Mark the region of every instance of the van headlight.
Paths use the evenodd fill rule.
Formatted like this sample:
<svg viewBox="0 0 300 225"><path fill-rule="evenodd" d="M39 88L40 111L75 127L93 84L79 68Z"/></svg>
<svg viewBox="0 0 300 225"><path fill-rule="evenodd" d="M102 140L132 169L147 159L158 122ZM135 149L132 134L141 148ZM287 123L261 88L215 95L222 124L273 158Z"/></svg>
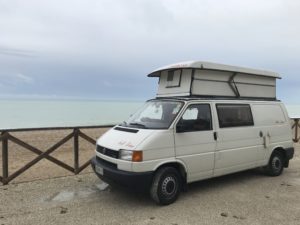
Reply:
<svg viewBox="0 0 300 225"><path fill-rule="evenodd" d="M139 162L143 161L143 153L142 151L138 151L124 150L121 149L119 152L119 159L129 161L135 162Z"/></svg>

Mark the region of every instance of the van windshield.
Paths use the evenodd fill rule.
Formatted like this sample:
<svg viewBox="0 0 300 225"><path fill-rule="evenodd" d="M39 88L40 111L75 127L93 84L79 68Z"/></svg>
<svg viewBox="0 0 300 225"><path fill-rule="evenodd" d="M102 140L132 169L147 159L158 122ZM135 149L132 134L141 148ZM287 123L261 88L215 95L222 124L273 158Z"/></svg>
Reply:
<svg viewBox="0 0 300 225"><path fill-rule="evenodd" d="M146 129L168 129L171 124L176 117L183 105L183 102L175 101L169 101L153 100L145 103L143 107L135 113L126 121L121 124L122 126L139 128Z"/></svg>

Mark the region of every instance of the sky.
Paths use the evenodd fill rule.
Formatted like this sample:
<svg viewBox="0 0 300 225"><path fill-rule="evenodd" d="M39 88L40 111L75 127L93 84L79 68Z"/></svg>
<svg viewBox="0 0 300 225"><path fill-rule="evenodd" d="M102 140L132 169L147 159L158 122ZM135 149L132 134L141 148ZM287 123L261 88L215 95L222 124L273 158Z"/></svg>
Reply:
<svg viewBox="0 0 300 225"><path fill-rule="evenodd" d="M99 99L125 99L142 100L155 97L158 79L145 76L151 71L164 65L183 61L200 60L263 69L277 72L284 78L278 81L277 97L288 104L300 104L300 76L298 72L300 68L300 1L292 0L225 0L89 0L53 0L49 1L31 0L0 0L0 98L76 98Z"/></svg>

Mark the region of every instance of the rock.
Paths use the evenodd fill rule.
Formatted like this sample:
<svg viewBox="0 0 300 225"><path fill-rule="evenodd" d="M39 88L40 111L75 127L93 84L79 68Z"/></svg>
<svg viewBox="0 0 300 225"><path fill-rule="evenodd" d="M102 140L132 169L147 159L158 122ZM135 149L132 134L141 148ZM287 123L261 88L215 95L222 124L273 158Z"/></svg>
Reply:
<svg viewBox="0 0 300 225"><path fill-rule="evenodd" d="M221 215L223 217L228 217L228 213L222 212Z"/></svg>
<svg viewBox="0 0 300 225"><path fill-rule="evenodd" d="M242 216L239 216L233 215L233 218L243 220L247 219L246 218Z"/></svg>
<svg viewBox="0 0 300 225"><path fill-rule="evenodd" d="M61 207L60 214L64 214L67 213L68 209L69 208Z"/></svg>

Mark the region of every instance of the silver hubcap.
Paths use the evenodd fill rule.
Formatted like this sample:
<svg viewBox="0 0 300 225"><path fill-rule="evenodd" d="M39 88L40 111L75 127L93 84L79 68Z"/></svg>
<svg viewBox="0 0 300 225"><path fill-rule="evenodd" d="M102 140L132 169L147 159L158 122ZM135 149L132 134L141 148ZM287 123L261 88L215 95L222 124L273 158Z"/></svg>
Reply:
<svg viewBox="0 0 300 225"><path fill-rule="evenodd" d="M170 176L171 177L166 177L162 183L162 193L165 195L169 196L174 194L177 188L176 183L176 182L175 178Z"/></svg>

